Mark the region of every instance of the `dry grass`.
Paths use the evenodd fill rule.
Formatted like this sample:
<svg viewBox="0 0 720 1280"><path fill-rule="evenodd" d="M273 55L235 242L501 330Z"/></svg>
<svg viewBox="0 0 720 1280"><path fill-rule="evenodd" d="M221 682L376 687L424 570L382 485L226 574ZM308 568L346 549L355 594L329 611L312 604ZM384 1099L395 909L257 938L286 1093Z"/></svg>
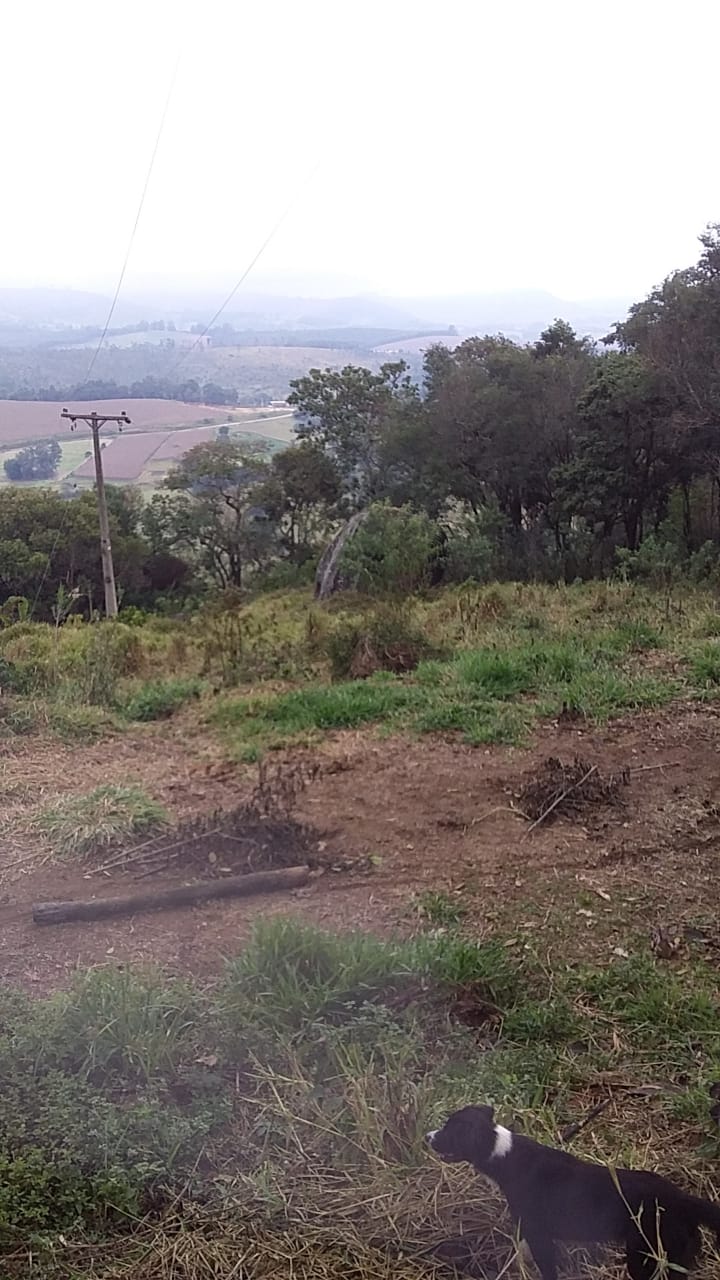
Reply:
<svg viewBox="0 0 720 1280"><path fill-rule="evenodd" d="M168 823L165 811L138 786L105 784L84 795L67 795L29 815L26 825L29 832L44 837L54 853L61 858L85 858L91 853L106 849L132 837L157 831Z"/></svg>

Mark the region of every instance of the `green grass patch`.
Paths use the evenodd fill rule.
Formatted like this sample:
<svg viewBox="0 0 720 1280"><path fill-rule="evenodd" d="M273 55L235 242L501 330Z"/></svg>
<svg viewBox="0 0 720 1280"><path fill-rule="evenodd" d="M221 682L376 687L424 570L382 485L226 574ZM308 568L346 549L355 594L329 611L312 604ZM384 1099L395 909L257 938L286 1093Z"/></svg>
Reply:
<svg viewBox="0 0 720 1280"><path fill-rule="evenodd" d="M691 660L691 674L693 681L701 690L716 689L720 684L720 643L709 642L695 653Z"/></svg>
<svg viewBox="0 0 720 1280"><path fill-rule="evenodd" d="M564 705L600 724L622 711L663 705L682 690L678 681L660 674L652 675L622 664L618 655L602 649L602 638L592 648L562 636L541 642L518 640L510 634L491 648L464 651L448 662L434 659L421 662L413 672L398 677L384 672L365 680L302 688L264 698L225 699L212 712L211 721L221 729L233 753L244 759L249 748L261 750L338 729L379 723L401 731L425 733L458 733L468 744L520 743L537 716L557 714Z"/></svg>
<svg viewBox="0 0 720 1280"><path fill-rule="evenodd" d="M527 652L521 649L516 651L477 650L461 654L454 664L454 675L458 683L483 692L489 697L503 699L536 689L537 677Z"/></svg>
<svg viewBox="0 0 720 1280"><path fill-rule="evenodd" d="M211 721L226 731L231 730L233 736L243 744L276 745L323 731L352 728L397 717L399 713L424 701L422 691L407 681L377 678L329 686L304 688L264 699L223 700L212 712Z"/></svg>
<svg viewBox="0 0 720 1280"><path fill-rule="evenodd" d="M597 670L584 672L553 691L553 700L545 705L554 714L564 705L593 721L602 724L618 713L628 709L637 710L661 706L670 701L681 692L681 685L673 679L639 674L627 674L600 666Z"/></svg>
<svg viewBox="0 0 720 1280"><path fill-rule="evenodd" d="M190 700L199 697L202 686L199 680L183 678L169 678L149 680L129 691L126 696L116 702L117 709L127 720L145 722L170 718Z"/></svg>
<svg viewBox="0 0 720 1280"><path fill-rule="evenodd" d="M165 810L138 786L105 784L84 795L70 795L62 797L32 814L28 821L29 830L45 837L53 850L61 858L83 858L94 852L134 836L159 831L168 822Z"/></svg>

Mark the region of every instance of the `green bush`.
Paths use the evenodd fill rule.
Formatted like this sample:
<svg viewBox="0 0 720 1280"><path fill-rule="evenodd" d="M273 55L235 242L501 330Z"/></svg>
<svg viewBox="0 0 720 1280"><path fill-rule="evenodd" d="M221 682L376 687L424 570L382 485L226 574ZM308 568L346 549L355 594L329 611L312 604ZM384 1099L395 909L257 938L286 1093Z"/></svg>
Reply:
<svg viewBox="0 0 720 1280"><path fill-rule="evenodd" d="M139 1188L133 1185L129 1176L117 1170L107 1170L97 1173L86 1173L72 1165L48 1160L46 1153L30 1149L17 1156L0 1155L0 1246L6 1247L15 1243L26 1245L33 1236L98 1226L103 1221L138 1215L140 1207Z"/></svg>
<svg viewBox="0 0 720 1280"><path fill-rule="evenodd" d="M47 692L54 682L54 657L55 649L53 628L44 623L19 622L0 631L0 661L2 665L4 686L14 693L29 695Z"/></svg>
<svg viewBox="0 0 720 1280"><path fill-rule="evenodd" d="M395 508L386 503L372 505L364 522L345 546L340 563L342 574L356 589L373 596L395 593L408 595L429 584L433 562L437 553L439 528L426 514L414 512L410 506Z"/></svg>

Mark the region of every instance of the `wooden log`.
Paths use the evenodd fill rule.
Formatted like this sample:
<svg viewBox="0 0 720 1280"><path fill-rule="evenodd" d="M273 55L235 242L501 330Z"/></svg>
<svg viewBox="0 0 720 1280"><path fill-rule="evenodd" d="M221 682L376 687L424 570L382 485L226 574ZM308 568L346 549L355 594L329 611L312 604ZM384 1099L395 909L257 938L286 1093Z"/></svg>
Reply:
<svg viewBox="0 0 720 1280"><path fill-rule="evenodd" d="M39 925L49 925L77 921L89 921L148 911L196 905L214 899L251 896L256 894L295 889L307 883L311 874L308 865L247 874L241 876L134 894L126 897L79 901L36 903L32 907L33 921Z"/></svg>

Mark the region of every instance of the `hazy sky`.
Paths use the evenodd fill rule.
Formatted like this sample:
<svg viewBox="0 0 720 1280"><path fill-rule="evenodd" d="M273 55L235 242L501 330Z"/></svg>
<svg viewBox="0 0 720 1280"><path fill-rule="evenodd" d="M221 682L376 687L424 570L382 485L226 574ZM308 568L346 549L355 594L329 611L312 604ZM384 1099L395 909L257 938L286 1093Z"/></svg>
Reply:
<svg viewBox="0 0 720 1280"><path fill-rule="evenodd" d="M338 287L411 294L543 287L568 298L642 294L669 271L695 260L697 235L709 220L720 220L720 165L718 161L717 56L720 8L710 0L656 1L474 0L333 0L115 0L8 0L3 9L0 85L5 182L0 209L3 284L40 283L109 288L119 273L174 69L178 70L125 285L126 295L150 277L217 282L237 277L291 200L291 211L246 288L269 274L338 276Z"/></svg>

